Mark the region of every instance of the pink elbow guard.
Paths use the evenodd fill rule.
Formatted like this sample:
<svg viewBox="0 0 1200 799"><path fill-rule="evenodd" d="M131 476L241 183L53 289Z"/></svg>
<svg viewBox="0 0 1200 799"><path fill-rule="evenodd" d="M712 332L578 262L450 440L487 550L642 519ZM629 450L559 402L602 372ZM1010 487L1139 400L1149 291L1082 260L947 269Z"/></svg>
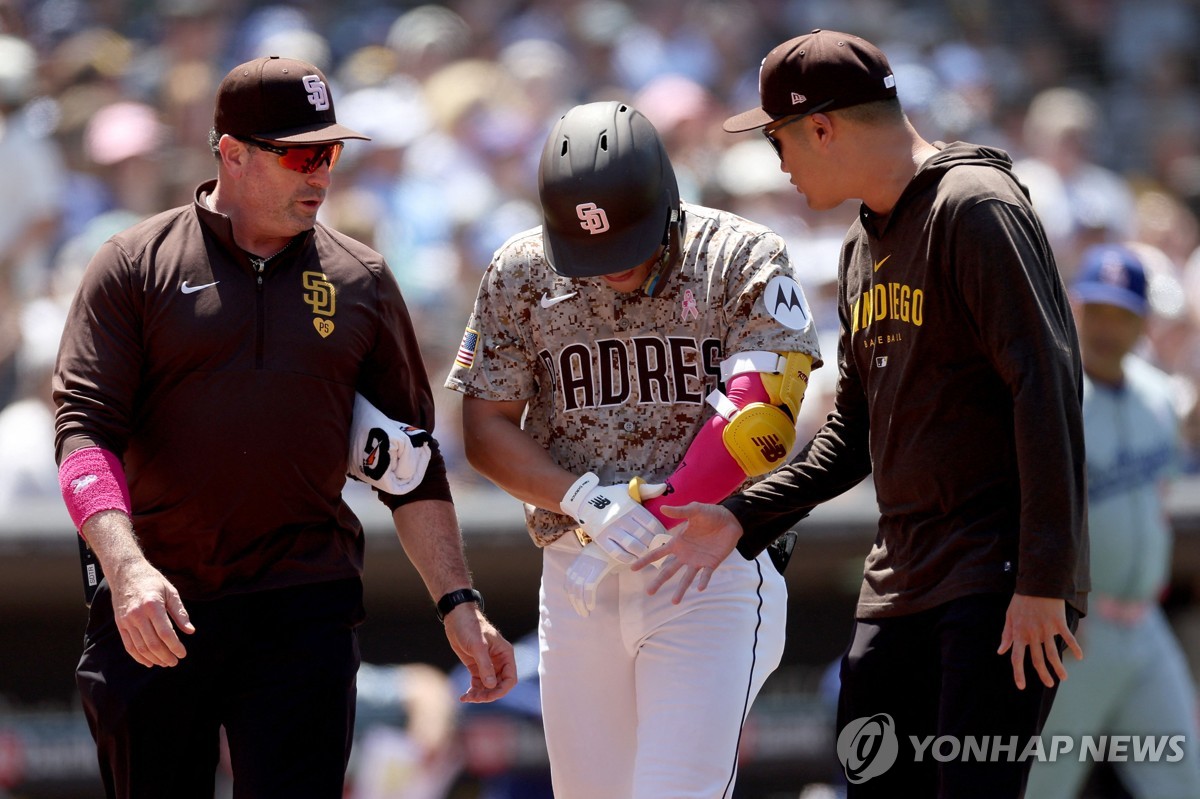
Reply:
<svg viewBox="0 0 1200 799"><path fill-rule="evenodd" d="M722 438L722 432L729 422L719 414L707 422L696 435L676 470L667 480L669 491L662 496L647 500L642 504L669 530L682 520L667 516L660 509L665 506L682 506L692 502L715 503L727 498L748 476L729 452ZM757 402L769 402L769 394L757 372L748 372L732 376L727 384L727 396L738 409Z"/></svg>
<svg viewBox="0 0 1200 799"><path fill-rule="evenodd" d="M115 454L99 447L86 447L73 452L64 460L59 469L60 489L72 521L81 534L84 523L93 515L104 510L121 510L127 514L131 514L131 500L122 464Z"/></svg>

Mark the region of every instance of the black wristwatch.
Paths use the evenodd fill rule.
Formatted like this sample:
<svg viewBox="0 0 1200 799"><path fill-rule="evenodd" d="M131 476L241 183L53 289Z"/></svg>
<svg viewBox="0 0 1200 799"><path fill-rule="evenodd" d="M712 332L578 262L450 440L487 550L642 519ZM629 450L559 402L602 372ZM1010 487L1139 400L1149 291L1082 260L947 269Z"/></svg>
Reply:
<svg viewBox="0 0 1200 799"><path fill-rule="evenodd" d="M480 610L484 610L484 600L482 594L474 588L466 588L449 592L442 596L436 604L436 614L439 621L444 621L444 617L459 605L469 602L476 602L479 606Z"/></svg>

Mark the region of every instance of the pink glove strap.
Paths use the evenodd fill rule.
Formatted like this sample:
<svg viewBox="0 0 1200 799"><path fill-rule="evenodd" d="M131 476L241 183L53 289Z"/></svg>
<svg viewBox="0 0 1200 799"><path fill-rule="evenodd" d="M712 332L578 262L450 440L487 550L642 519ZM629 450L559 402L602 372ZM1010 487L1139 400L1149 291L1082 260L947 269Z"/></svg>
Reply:
<svg viewBox="0 0 1200 799"><path fill-rule="evenodd" d="M716 503L728 497L746 478L746 474L729 453L722 440L722 431L730 423L720 415L715 415L701 429L694 438L675 472L665 481L669 487L668 492L661 496L647 500L643 504L668 530L681 523L680 519L667 516L660 510L664 506L682 506L691 502ZM742 408L754 402L770 402L769 395L758 372L746 372L734 376L728 381L726 395L735 406Z"/></svg>
<svg viewBox="0 0 1200 799"><path fill-rule="evenodd" d="M98 447L86 447L73 452L64 460L59 469L60 489L69 513L76 527L81 533L84 523L93 515L101 511L115 509L130 514L131 504L129 492L122 464L115 454Z"/></svg>

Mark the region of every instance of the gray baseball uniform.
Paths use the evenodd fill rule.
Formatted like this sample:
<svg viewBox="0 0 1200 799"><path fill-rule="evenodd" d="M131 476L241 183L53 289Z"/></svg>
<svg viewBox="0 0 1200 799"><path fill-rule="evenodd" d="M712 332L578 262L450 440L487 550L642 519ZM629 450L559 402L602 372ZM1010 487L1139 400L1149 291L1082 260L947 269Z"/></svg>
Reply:
<svg viewBox="0 0 1200 799"><path fill-rule="evenodd" d="M446 385L466 395L491 401L529 401L522 428L572 473L596 472L602 484L626 482L635 475L659 483L674 471L699 428L713 413L704 398L718 386L721 361L736 353L757 350L805 353L820 361L814 325L780 237L768 229L726 212L685 203L681 262L659 297L613 291L601 278L572 279L558 275L544 258L540 227L515 235L498 250L482 281L464 339ZM599 584L596 610L586 619L575 613L562 592L564 574L580 550L573 520L563 514L525 505L529 532L544 552L540 620L543 711L556 794L580 798L691 796L720 797L731 795L741 723L763 682L778 664L783 649L786 597L784 581L765 556L749 562L735 552L703 592L689 592L680 605L671 605L669 591L650 597L645 590L654 570L619 570Z"/></svg>

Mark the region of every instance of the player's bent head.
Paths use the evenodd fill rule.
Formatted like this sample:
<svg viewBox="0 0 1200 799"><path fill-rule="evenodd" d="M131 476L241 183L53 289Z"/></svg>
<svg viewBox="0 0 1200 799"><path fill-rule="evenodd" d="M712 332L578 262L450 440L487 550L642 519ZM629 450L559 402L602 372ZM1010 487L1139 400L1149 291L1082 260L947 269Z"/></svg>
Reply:
<svg viewBox="0 0 1200 799"><path fill-rule="evenodd" d="M558 274L570 277L588 277L621 273L646 263L660 253L677 256L678 247L669 246L680 219L679 190L672 165L655 128L646 117L626 103L613 101L576 105L557 121L545 144L539 168L539 190L542 209L544 251L549 262Z"/></svg>

